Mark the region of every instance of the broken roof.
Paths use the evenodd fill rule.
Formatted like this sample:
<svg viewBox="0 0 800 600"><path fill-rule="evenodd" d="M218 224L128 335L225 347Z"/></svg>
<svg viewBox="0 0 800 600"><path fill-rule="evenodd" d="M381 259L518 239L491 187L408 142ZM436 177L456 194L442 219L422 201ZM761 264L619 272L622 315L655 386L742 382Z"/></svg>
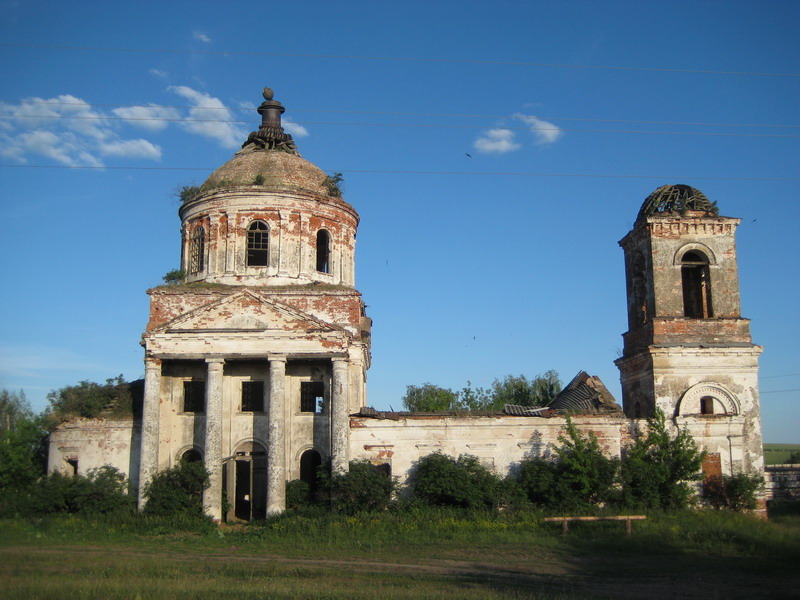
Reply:
<svg viewBox="0 0 800 600"><path fill-rule="evenodd" d="M601 414L619 413L623 410L598 377L589 375L584 371L580 371L549 404L547 408L563 412Z"/></svg>

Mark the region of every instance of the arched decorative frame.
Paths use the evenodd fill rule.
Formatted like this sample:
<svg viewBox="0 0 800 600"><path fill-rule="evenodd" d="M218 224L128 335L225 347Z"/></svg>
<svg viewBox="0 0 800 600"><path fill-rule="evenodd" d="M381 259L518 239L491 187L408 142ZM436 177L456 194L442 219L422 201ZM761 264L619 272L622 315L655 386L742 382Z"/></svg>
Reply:
<svg viewBox="0 0 800 600"><path fill-rule="evenodd" d="M680 267L683 263L683 259L685 254L692 251L704 254L708 261L708 265L713 266L717 265L717 260L712 250L707 246L701 243L693 242L681 246L676 252L673 259L673 265Z"/></svg>
<svg viewBox="0 0 800 600"><path fill-rule="evenodd" d="M735 394L723 386L713 382L703 382L694 385L685 391L678 402L676 409L676 416L696 416L722 415L731 416L740 414L740 404ZM714 413L703 412L702 407L703 398L713 398ZM717 408L722 409L717 412Z"/></svg>
<svg viewBox="0 0 800 600"><path fill-rule="evenodd" d="M328 454L324 450L324 449L312 444L308 444L301 447L295 454L294 460L295 464L299 464L300 459L304 453L310 450L314 450L321 456L323 463L330 458Z"/></svg>
<svg viewBox="0 0 800 600"><path fill-rule="evenodd" d="M245 438L232 445L233 451L233 455L236 456L238 452L243 452L252 454L254 452L262 452L266 456L268 447L266 441L255 438ZM260 446L260 448L256 448L253 446ZM246 449L248 444L250 449Z"/></svg>

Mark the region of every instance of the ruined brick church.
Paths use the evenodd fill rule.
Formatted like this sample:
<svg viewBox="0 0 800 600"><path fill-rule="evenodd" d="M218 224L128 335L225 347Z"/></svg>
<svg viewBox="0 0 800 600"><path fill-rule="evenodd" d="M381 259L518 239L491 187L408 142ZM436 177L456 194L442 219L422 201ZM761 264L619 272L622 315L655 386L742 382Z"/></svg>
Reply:
<svg viewBox="0 0 800 600"><path fill-rule="evenodd" d="M527 456L547 456L570 415L581 430L594 432L607 454L619 456L656 408L665 412L672 428L686 427L707 453L706 474L762 473L763 459L757 374L760 347L752 343L748 322L740 313L735 231L740 219L719 216L717 207L699 191L686 185L664 185L644 200L631 231L620 242L625 255L628 313L623 355L617 360L622 382L622 408L598 379L580 372L547 408L508 406L498 414L422 414L377 412L367 406L366 374L370 364L370 321L355 283L355 242L359 216L343 198L335 180L303 158L280 123L284 108L267 88L258 111L263 121L232 159L214 172L180 207L183 283L150 289L150 318L142 338L145 355L144 399L141 420L77 419L62 424L50 437L49 470L78 473L109 463L128 475L143 502L142 491L154 475L185 457L203 461L210 474L210 486L204 495L204 510L215 519L253 519L285 510L285 482L296 479L313 480L317 466L330 459L333 469L343 471L353 459L367 459L403 481L417 459L436 450L451 455L470 454L502 475ZM228 514L223 515L223 490L227 498Z"/></svg>

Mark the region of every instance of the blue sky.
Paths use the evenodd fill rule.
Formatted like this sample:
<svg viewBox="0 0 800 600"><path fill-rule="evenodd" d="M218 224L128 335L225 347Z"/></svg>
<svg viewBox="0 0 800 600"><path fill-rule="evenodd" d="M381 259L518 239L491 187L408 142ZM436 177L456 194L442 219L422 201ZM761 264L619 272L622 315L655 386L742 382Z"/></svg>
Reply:
<svg viewBox="0 0 800 600"><path fill-rule="evenodd" d="M140 337L147 319L149 289L179 263L178 187L200 183L233 153L260 121L254 109L265 84L275 89L302 155L326 171L344 173L345 197L360 213L356 278L374 322L373 364L367 385L371 405L399 409L406 385L429 381L448 387L485 386L507 374L537 375L553 367L566 381L582 369L599 376L619 399L619 376L613 362L621 350L626 321L623 255L616 242L629 230L643 199L655 188L666 183L688 183L718 202L723 215L742 218L738 241L743 316L751 318L754 342L766 347L761 362L762 413L767 442L800 442L799 257L791 227L798 221L800 68L800 2L284 2L61 2L0 0L0 214L4 224L0 343L0 387L24 390L36 409L44 408L47 391L86 379L100 381L121 373L133 380L143 374Z"/></svg>

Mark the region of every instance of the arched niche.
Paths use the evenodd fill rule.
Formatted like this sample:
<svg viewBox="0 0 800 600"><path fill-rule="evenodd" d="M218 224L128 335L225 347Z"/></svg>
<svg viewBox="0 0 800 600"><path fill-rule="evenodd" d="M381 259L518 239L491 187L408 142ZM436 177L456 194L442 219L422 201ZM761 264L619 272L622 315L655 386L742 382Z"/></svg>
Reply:
<svg viewBox="0 0 800 600"><path fill-rule="evenodd" d="M722 415L731 416L740 414L740 403L734 394L723 386L712 382L703 382L690 387L681 397L676 408L676 416L707 416Z"/></svg>

